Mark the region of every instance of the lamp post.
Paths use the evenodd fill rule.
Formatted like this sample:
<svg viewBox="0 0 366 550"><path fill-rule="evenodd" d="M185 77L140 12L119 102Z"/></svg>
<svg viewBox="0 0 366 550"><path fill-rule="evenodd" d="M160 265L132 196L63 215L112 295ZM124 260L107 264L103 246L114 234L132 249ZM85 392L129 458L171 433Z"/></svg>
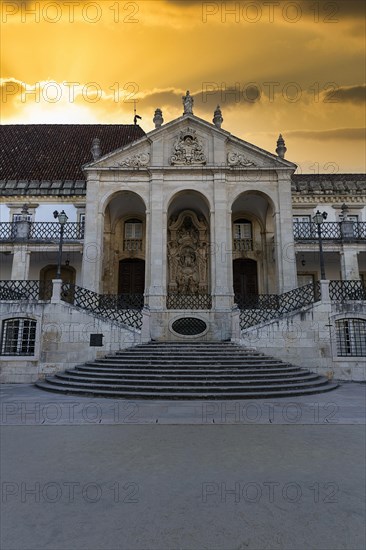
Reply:
<svg viewBox="0 0 366 550"><path fill-rule="evenodd" d="M318 210L315 214L313 218L313 220L317 225L318 238L319 242L320 264L321 280L325 280L325 272L324 259L322 241L321 230L321 226L324 221L327 217L327 213L326 212L322 212L322 213Z"/></svg>
<svg viewBox="0 0 366 550"><path fill-rule="evenodd" d="M62 255L63 237L64 231L64 227L68 219L68 218L66 214L63 209L60 213L56 210L53 212L54 218L57 218L60 225L60 237L59 242L58 259L58 263L56 275L56 279L61 279L61 273Z"/></svg>

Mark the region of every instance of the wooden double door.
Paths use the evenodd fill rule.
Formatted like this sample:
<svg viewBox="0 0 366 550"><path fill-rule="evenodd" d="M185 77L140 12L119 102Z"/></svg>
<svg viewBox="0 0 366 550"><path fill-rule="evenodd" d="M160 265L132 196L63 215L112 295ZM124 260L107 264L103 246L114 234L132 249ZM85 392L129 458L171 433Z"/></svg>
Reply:
<svg viewBox="0 0 366 550"><path fill-rule="evenodd" d="M234 294L240 296L245 300L249 299L258 295L258 285L257 266L257 262L253 260L243 259L238 259L233 261L233 280Z"/></svg>
<svg viewBox="0 0 366 550"><path fill-rule="evenodd" d="M121 260L119 264L118 294L144 294L145 286L145 261L138 259L129 259L125 260Z"/></svg>

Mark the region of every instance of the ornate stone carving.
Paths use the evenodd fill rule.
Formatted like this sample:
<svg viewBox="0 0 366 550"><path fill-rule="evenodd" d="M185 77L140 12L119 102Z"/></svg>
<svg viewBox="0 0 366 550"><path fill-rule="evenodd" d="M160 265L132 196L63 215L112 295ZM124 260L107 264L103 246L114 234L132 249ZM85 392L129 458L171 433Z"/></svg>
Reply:
<svg viewBox="0 0 366 550"><path fill-rule="evenodd" d="M192 294L207 293L208 287L208 261L207 224L205 220L201 219L199 220L194 212L190 211L182 211L178 218L171 218L169 226L168 256L169 274L169 282L168 280L169 291L185 295Z"/></svg>
<svg viewBox="0 0 366 550"><path fill-rule="evenodd" d="M173 150L173 154L170 159L170 163L173 165L202 165L206 164L206 157L204 153L202 144L196 135L196 131L188 127L186 130L181 131L179 136L174 145Z"/></svg>
<svg viewBox="0 0 366 550"><path fill-rule="evenodd" d="M240 154L235 152L229 152L227 155L227 162L229 166L242 166L246 167L257 166L255 163L250 161Z"/></svg>
<svg viewBox="0 0 366 550"><path fill-rule="evenodd" d="M149 153L139 153L141 154L136 154L130 157L128 157L117 163L117 166L122 167L129 167L133 168L144 167L148 165L150 160L150 156Z"/></svg>

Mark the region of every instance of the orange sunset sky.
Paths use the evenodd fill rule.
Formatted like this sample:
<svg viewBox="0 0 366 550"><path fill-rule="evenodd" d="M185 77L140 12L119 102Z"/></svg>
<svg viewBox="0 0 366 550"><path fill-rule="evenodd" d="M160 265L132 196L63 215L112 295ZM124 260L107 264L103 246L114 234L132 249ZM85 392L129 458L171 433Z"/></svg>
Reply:
<svg viewBox="0 0 366 550"><path fill-rule="evenodd" d="M221 104L224 120L223 129L271 152L275 151L278 134L283 133L288 151L286 157L299 165L299 172L365 172L365 10L363 1L316 2L311 0L292 2L213 2L158 0L124 2L106 0L94 2L50 1L1 1L1 123L133 123L134 99L142 128L146 131L153 129L152 120L155 108L161 107L165 123L182 114L181 96L188 88L194 97L194 114L211 122L216 104Z"/></svg>

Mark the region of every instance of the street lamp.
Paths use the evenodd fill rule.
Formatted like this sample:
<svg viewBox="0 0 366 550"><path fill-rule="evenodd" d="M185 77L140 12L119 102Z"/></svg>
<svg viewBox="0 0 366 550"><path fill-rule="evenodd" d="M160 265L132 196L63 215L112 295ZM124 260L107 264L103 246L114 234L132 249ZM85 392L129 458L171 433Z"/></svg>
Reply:
<svg viewBox="0 0 366 550"><path fill-rule="evenodd" d="M322 212L322 213L318 210L315 214L313 218L313 222L317 224L317 227L319 244L320 262L321 280L325 280L325 274L324 259L322 243L321 228L321 226L324 221L327 217L327 213L326 212Z"/></svg>
<svg viewBox="0 0 366 550"><path fill-rule="evenodd" d="M63 209L60 213L56 210L53 213L55 219L57 218L60 225L60 238L59 242L58 261L57 271L56 275L56 279L61 279L61 273L62 253L63 237L64 231L64 227L68 219L67 215L66 214Z"/></svg>

